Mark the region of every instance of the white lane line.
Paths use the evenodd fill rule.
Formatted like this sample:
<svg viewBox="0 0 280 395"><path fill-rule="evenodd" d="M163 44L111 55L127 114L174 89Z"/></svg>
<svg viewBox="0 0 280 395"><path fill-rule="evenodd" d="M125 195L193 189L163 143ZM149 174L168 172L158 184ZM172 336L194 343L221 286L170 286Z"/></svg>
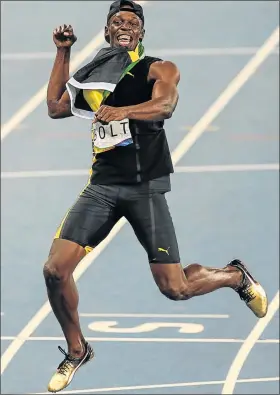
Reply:
<svg viewBox="0 0 280 395"><path fill-rule="evenodd" d="M219 314L154 314L148 313L150 314L140 313L79 313L80 317L109 317L130 318L216 318L214 319L221 318L227 318L231 317L229 315Z"/></svg>
<svg viewBox="0 0 280 395"><path fill-rule="evenodd" d="M248 80L253 75L274 49L279 42L279 26L278 26L253 57L249 61L245 66L229 84L226 88L212 105L186 136L178 146L173 153L173 159L176 164L183 157L185 144L187 144L189 148L193 145L204 132L207 127L212 124L213 121Z"/></svg>
<svg viewBox="0 0 280 395"><path fill-rule="evenodd" d="M193 166L175 166L175 173L193 173L216 172L232 172L255 171L268 171L279 170L279 163L273 163L269 164L244 164L222 165L215 165ZM30 171L8 172L1 172L1 179L33 178L54 177L63 177L82 176L89 175L89 169L70 169L68 170L40 170Z"/></svg>
<svg viewBox="0 0 280 395"><path fill-rule="evenodd" d="M279 308L279 290L273 299L270 304L267 315L263 318L259 320L246 339L242 345L231 365L226 378L225 383L222 390L222 394L233 394L234 388L241 370L250 352L264 331L267 326L270 322Z"/></svg>
<svg viewBox="0 0 280 395"><path fill-rule="evenodd" d="M26 1L22 0L16 1L18 0L12 0L14 1L7 0L9 1L4 1L5 5L13 6L18 5L30 4L34 4L34 1L32 0ZM41 1L41 3L45 3L48 1ZM1 2L2 4L2 1Z"/></svg>
<svg viewBox="0 0 280 395"><path fill-rule="evenodd" d="M154 56L209 56L239 56L246 55L244 56L253 55L260 49L257 47L235 47L213 48L186 48L158 49L153 51ZM274 48L270 53L270 55L279 54L279 48Z"/></svg>
<svg viewBox="0 0 280 395"><path fill-rule="evenodd" d="M75 390L62 391L61 394L73 394L92 393L96 393L114 391L122 391L135 390L150 389L169 388L184 387L199 386L216 385L220 385L224 383L224 381L220 381L215 381L190 382L180 383L161 384L147 385L129 386L117 387L113 387L89 389ZM238 380L238 383L249 383L266 382L270 382L279 381L279 377L268 377L264 378L256 378L242 379ZM35 394L49 394L49 392L42 392L40 393L36 392Z"/></svg>
<svg viewBox="0 0 280 395"><path fill-rule="evenodd" d="M172 157L173 163L176 165L183 156L193 145L206 129L219 114L232 98L241 88L251 76L255 73L258 68L266 59L279 41L279 28L277 28L253 57L230 83L210 108L206 112L194 126L173 152ZM115 226L107 238L96 248L83 259L75 271L74 276L77 281L82 275L105 248L126 223L123 217ZM19 333L18 337L27 338L31 335L47 316L52 311L48 302L46 302ZM22 346L24 341L17 338L10 344L1 357L1 374L3 374L11 360Z"/></svg>
<svg viewBox="0 0 280 395"><path fill-rule="evenodd" d="M1 177L2 179L25 178L34 178L51 177L80 176L89 175L89 169L71 169L69 170L54 170L30 171L8 172L1 172Z"/></svg>
<svg viewBox="0 0 280 395"><path fill-rule="evenodd" d="M264 171L279 170L279 163L272 163L270 164L244 164L222 165L218 165L196 166L176 166L176 173L193 173L216 172L234 172L257 171Z"/></svg>
<svg viewBox="0 0 280 395"><path fill-rule="evenodd" d="M121 342L144 343L207 343L243 343L246 341L243 339L219 338L216 339L214 338L163 338L156 337L152 338L144 337L90 337L86 336L86 341L99 342ZM1 340L10 340L31 341L65 341L65 338L61 336L32 336L28 337L12 336L1 336ZM257 341L257 343L264 344L278 344L280 339L262 339Z"/></svg>
<svg viewBox="0 0 280 395"><path fill-rule="evenodd" d="M153 56L243 56L247 56L254 55L258 51L259 47L218 47L214 48L208 47L210 48L167 48L157 49L147 48L145 52L153 54ZM25 52L21 53L1 53L1 61L34 60L53 60L56 52ZM271 53L271 55L279 55L279 48L275 48ZM73 56L77 53L73 51Z"/></svg>

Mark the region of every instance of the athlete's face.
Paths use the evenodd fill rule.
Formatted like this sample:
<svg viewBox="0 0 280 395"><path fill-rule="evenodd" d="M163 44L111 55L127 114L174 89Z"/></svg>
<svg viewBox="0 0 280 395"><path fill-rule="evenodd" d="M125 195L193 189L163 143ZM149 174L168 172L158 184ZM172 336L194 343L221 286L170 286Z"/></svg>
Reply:
<svg viewBox="0 0 280 395"><path fill-rule="evenodd" d="M144 35L144 30L142 26L142 22L140 18L132 12L126 11L121 11L111 17L108 24L105 28L105 36L112 47L123 47L129 50L135 50L136 46L137 46L140 39L143 39Z"/></svg>

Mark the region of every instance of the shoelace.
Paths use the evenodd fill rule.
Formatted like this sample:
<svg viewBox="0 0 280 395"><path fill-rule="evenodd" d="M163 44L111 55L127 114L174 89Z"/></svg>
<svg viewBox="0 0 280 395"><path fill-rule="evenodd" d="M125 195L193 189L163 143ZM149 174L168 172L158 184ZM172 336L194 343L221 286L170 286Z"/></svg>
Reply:
<svg viewBox="0 0 280 395"><path fill-rule="evenodd" d="M67 355L66 351L59 346L58 347L59 351L63 353L65 355L65 359L62 361L58 367L58 370L60 374L66 375L66 374L71 366L72 368L71 363L75 361L75 358L72 358L68 353Z"/></svg>
<svg viewBox="0 0 280 395"><path fill-rule="evenodd" d="M256 296L253 292L253 291L250 290L250 286L247 287L247 288L239 290L239 294L241 299L245 301L247 303L253 300Z"/></svg>

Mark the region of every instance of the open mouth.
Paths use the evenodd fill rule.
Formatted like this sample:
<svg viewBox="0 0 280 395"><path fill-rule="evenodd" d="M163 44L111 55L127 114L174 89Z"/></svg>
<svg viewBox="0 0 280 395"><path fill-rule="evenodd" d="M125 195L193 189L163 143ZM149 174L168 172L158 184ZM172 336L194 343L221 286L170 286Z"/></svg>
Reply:
<svg viewBox="0 0 280 395"><path fill-rule="evenodd" d="M132 41L132 37L128 35L124 34L120 35L117 38L118 41L121 46L128 46Z"/></svg>

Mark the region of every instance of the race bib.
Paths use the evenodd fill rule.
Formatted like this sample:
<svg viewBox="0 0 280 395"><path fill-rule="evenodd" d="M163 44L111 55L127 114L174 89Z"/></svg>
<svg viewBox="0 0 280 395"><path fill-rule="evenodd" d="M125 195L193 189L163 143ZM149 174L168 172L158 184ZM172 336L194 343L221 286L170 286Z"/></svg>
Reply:
<svg viewBox="0 0 280 395"><path fill-rule="evenodd" d="M102 124L104 123L98 122L93 124L93 131L94 135L93 140L94 146L101 149L116 146L131 144L132 142L132 138L129 126L129 121L127 118L120 121L112 121L107 124Z"/></svg>

